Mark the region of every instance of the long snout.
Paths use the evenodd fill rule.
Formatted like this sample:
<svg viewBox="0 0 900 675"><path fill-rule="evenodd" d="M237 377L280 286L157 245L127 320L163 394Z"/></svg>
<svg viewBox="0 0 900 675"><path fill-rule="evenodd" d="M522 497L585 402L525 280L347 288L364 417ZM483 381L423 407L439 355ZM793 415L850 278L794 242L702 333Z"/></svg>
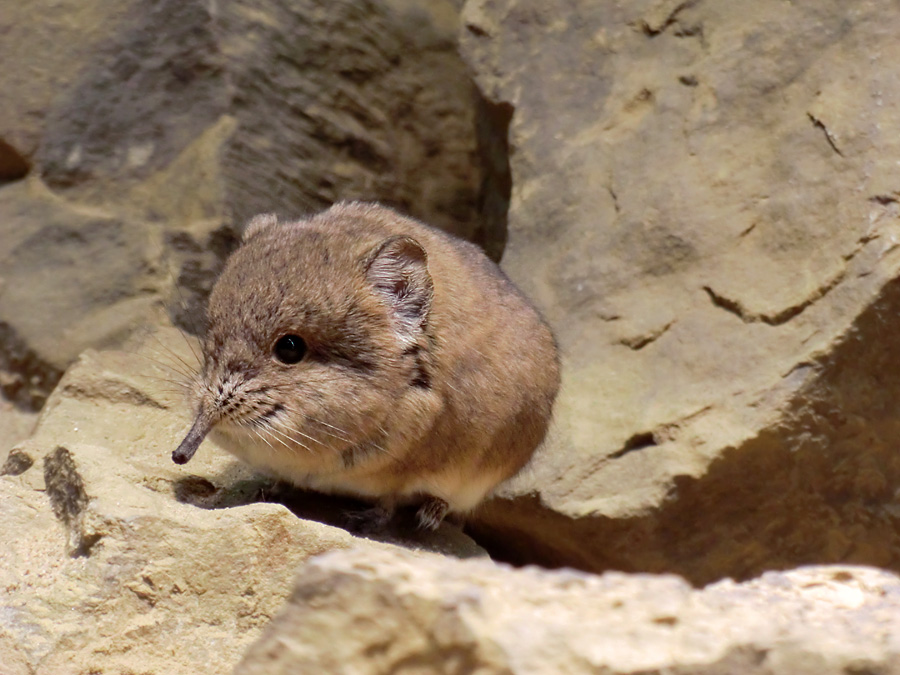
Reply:
<svg viewBox="0 0 900 675"><path fill-rule="evenodd" d="M172 460L177 464L181 465L187 463L193 456L196 452L199 446L209 432L213 425L205 416L201 414L196 419L184 439L172 454Z"/></svg>

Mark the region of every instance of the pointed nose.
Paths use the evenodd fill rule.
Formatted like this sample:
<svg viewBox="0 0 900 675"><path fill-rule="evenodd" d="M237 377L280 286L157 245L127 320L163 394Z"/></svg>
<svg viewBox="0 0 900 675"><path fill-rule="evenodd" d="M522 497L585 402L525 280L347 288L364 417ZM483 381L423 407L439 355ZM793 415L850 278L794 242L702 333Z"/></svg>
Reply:
<svg viewBox="0 0 900 675"><path fill-rule="evenodd" d="M193 456L201 443L212 428L212 424L205 415L201 413L196 419L184 439L172 454L172 460L177 464L181 465L187 463Z"/></svg>

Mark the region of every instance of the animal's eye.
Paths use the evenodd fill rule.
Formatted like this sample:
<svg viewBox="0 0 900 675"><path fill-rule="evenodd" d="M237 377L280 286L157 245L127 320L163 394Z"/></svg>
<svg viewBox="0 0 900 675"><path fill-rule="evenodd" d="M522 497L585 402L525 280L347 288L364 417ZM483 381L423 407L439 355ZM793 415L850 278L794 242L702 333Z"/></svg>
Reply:
<svg viewBox="0 0 900 675"><path fill-rule="evenodd" d="M276 341L273 350L273 354L277 360L285 364L295 364L302 360L307 350L306 344L302 338L296 335L290 334L283 336Z"/></svg>

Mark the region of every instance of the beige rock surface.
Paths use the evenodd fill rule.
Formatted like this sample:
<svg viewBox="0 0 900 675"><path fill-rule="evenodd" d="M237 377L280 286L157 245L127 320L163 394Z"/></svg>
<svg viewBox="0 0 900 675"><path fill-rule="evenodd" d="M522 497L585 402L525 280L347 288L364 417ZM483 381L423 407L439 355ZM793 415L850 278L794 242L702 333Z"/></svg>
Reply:
<svg viewBox="0 0 900 675"><path fill-rule="evenodd" d="M67 373L45 406L34 435L13 448L0 476L0 657L2 675L30 675L228 672L289 594L296 566L313 554L359 544L371 550L391 545L355 538L342 529L300 518L280 503L261 502L260 490L268 485L209 443L188 467L177 467L169 457L190 421L180 397L169 388L172 366L192 358L182 338L173 330L151 337L139 353L87 351ZM449 525L429 539L407 541L404 545L466 556L481 554L479 548ZM320 514L337 519L340 505L310 497Z"/></svg>
<svg viewBox="0 0 900 675"><path fill-rule="evenodd" d="M808 563L862 563L900 571L900 376L900 83L900 16L888 0L726 3L661 0L468 0L444 0L337 3L320 1L34 0L0 10L0 484L0 675L229 673L252 645L238 672L367 672L898 673L898 579L886 570L839 566L755 575ZM165 316L198 331L202 300L247 215L263 210L292 215L357 196L380 199L477 241L498 257L510 228L504 266L557 326L566 369L555 429L539 462L477 515L470 532L499 558L595 571L678 572L702 591L675 577L515 570L485 562L461 562L358 538L330 525L349 504L309 494L278 492L207 443L187 468L168 458L190 421L174 386L195 363L180 335L166 331L127 352L104 351ZM465 558L484 553L460 531L445 527L433 539L393 542ZM256 642L296 581L293 599L270 630ZM468 69L456 50L458 29Z"/></svg>
<svg viewBox="0 0 900 675"><path fill-rule="evenodd" d="M246 654L234 675L276 675L303 672L353 673L458 673L509 674L582 673L820 675L866 672L897 673L900 667L900 580L896 575L865 567L809 567L785 573L768 573L759 579L741 584L726 580L697 591L677 577L607 573L599 577L573 571L513 570L487 562L415 557L403 552L345 550L318 557L303 565L289 603Z"/></svg>
<svg viewBox="0 0 900 675"><path fill-rule="evenodd" d="M0 398L0 467L6 460L9 452L15 445L29 436L32 432L38 416L37 413L25 411Z"/></svg>
<svg viewBox="0 0 900 675"><path fill-rule="evenodd" d="M514 110L510 130L512 194L505 268L538 302L558 331L565 362L556 436L533 472L481 516L481 535L497 543L509 559L601 569L676 571L698 582L813 561L851 561L900 568L896 404L900 351L896 339L900 172L900 88L892 65L900 55L896 35L900 20L890 2L796 4L770 0L747 4L508 0L473 0L464 7L463 51L488 99Z"/></svg>

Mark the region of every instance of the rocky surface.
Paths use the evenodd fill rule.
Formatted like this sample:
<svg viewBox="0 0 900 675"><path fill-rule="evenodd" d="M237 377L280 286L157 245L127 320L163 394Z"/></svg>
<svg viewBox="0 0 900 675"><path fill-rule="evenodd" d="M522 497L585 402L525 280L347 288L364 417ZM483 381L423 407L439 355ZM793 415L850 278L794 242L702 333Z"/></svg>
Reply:
<svg viewBox="0 0 900 675"><path fill-rule="evenodd" d="M471 0L464 9L463 51L489 100L513 110L510 132L512 191L505 268L539 303L557 330L564 356L564 389L557 409L558 431L534 471L481 516L481 535L504 548L508 560L575 565L585 569L676 571L700 583L814 561L848 561L900 568L896 403L900 353L896 338L900 173L900 88L890 64L898 55L898 19L889 2L790 4L765 0L740 9L703 2L646 1L622 3L569 0L552 6L537 0Z"/></svg>
<svg viewBox="0 0 900 675"><path fill-rule="evenodd" d="M900 60L900 19L889 0L728 3L670 0L395 0L333 3L320 0L36 0L0 11L0 16L0 299L0 671L5 675L179 673L240 671L449 672L898 673L897 577L900 567L900 384L900 88L893 64ZM352 197L378 199L482 244L537 303L559 333L565 382L551 436L535 464L474 516L467 531L497 559L583 570L552 573L446 559L484 554L470 538L448 525L431 538L411 537L400 527L384 542L357 539L336 525L352 503L273 487L206 443L187 469L168 459L189 419L177 389L196 361L178 332L147 330L172 320L192 332L202 331L202 300L247 217L261 210L294 216ZM295 594L271 630L254 643L288 596L300 568ZM772 572L829 561L842 566Z"/></svg>
<svg viewBox="0 0 900 675"><path fill-rule="evenodd" d="M15 444L27 438L33 430L38 414L32 412L24 411L7 401L0 399L0 460L4 461L8 454Z"/></svg>
<svg viewBox="0 0 900 675"><path fill-rule="evenodd" d="M393 545L353 537L344 530L311 519L338 521L343 504L319 496L314 499L288 493L294 513L282 504L264 501L270 486L208 442L187 470L172 463L169 456L190 423L180 395L170 387L173 371L192 358L183 337L172 331L154 334L138 352L85 352L65 375L44 408L34 434L0 459L0 670L5 675L72 673L196 673L200 663L209 673L227 673L289 595L297 565L314 554L355 545L373 550ZM392 539L410 547L469 557L484 554L456 528L447 525L430 537Z"/></svg>
<svg viewBox="0 0 900 675"><path fill-rule="evenodd" d="M202 330L194 315L245 220L263 210L296 217L340 199L379 199L490 246L498 257L503 238L505 209L484 220L485 189L505 167L490 160L490 120L455 46L459 7L451 0L377 3L259 2L42 0L0 15L0 60L11 65L0 73L0 215L0 387L8 400L37 411L68 364L84 349L119 344L135 326L155 322L154 308L164 304L191 332Z"/></svg>
<svg viewBox="0 0 900 675"><path fill-rule="evenodd" d="M304 564L289 602L235 669L235 675L276 675L301 672L358 673L476 673L493 674L589 673L794 675L798 674L900 673L900 579L892 574L865 567L809 567L785 573L768 573L756 580L740 584L727 580L696 591L678 577L607 573L599 577L570 571L513 570L485 562L416 557L403 552L350 550L327 554Z"/></svg>

